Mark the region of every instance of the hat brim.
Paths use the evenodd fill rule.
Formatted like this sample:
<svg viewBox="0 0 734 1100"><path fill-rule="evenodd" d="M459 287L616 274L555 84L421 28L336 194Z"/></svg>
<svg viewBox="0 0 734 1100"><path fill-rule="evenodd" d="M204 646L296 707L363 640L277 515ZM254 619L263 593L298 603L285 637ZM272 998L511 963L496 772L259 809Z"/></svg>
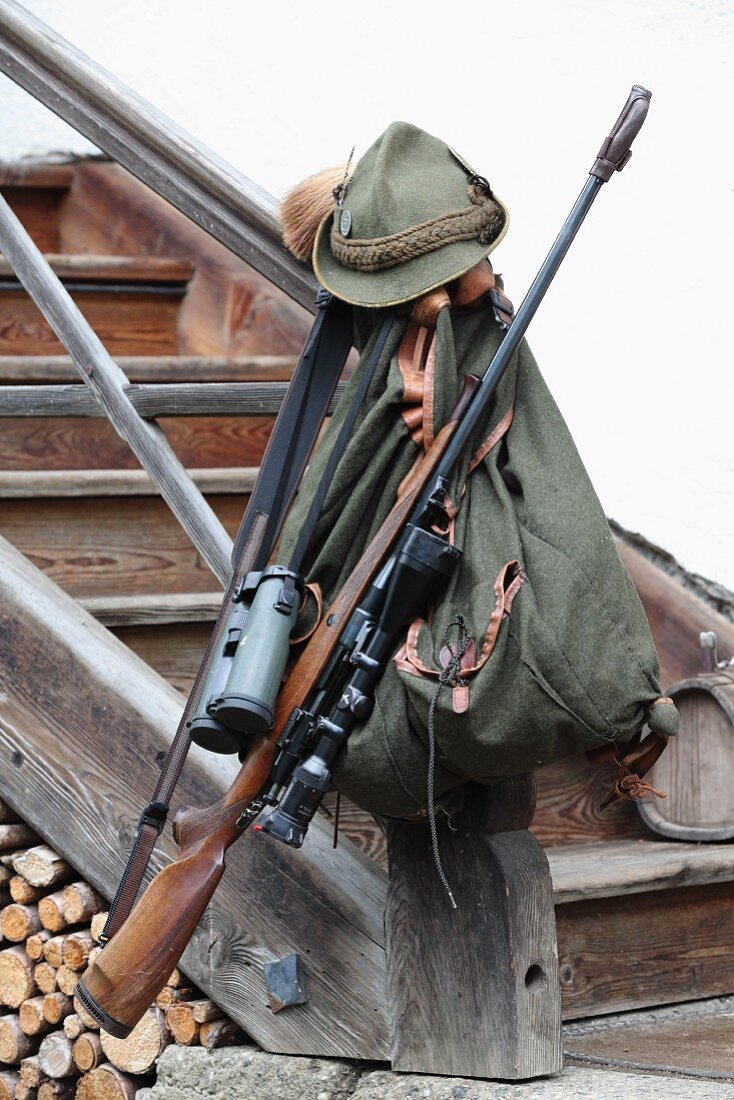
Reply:
<svg viewBox="0 0 734 1100"><path fill-rule="evenodd" d="M462 275L488 256L504 238L509 225L509 213L502 201L493 196L505 215L503 225L499 233L488 246L474 240L454 242L389 269L377 272L360 272L345 267L336 260L330 249L330 233L333 216L332 211L323 219L318 229L312 256L313 269L320 284L338 298L352 305L375 308L394 306L410 301Z"/></svg>

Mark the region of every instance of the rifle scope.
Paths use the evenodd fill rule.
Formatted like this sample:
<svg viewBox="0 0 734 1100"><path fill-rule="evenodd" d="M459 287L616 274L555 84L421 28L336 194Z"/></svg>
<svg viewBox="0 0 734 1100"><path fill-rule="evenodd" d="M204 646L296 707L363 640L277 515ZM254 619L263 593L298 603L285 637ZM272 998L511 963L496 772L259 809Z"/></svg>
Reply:
<svg viewBox="0 0 734 1100"><path fill-rule="evenodd" d="M366 613L365 608L372 608L376 602L377 587L373 585L362 605L354 614L362 626L348 660L352 670L336 704L327 716L315 719L313 729L317 741L315 749L296 768L278 805L262 817L256 830L266 832L292 847L301 848L309 825L331 783L332 769L339 752L355 724L370 716L374 703L374 690L397 644L400 634L426 606L429 601L457 568L462 552L442 537L415 525L409 524L393 557L387 587L379 592L382 605L376 617Z"/></svg>

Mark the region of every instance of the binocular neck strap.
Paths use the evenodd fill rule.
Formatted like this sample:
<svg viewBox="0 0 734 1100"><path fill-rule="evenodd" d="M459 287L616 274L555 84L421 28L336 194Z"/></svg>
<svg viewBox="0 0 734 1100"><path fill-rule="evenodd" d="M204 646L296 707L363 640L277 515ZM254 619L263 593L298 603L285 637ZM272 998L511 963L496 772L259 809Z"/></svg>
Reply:
<svg viewBox="0 0 734 1100"><path fill-rule="evenodd" d="M284 519L316 441L353 342L352 309L322 290L317 297L317 313L274 425L253 491L233 546L233 574L200 667L150 802L141 813L133 846L110 909L108 919L99 940L107 943L126 920L135 902L155 844L166 822L171 797L177 783L190 746L188 724L199 703L199 695L222 632L226 628L232 597L247 572L263 568L270 557Z"/></svg>

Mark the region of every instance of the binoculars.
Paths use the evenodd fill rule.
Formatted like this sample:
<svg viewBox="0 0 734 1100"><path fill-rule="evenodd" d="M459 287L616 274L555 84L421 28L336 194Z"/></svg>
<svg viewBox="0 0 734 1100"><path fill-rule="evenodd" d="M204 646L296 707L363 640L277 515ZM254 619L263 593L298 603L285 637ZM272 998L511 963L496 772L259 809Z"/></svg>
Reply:
<svg viewBox="0 0 734 1100"><path fill-rule="evenodd" d="M246 754L255 736L273 728L275 705L288 658L290 635L295 624L304 590L302 577L282 566L273 565L260 572L247 574L234 599L234 606L226 627L214 652L200 698L198 710L188 727L193 743L219 754Z"/></svg>

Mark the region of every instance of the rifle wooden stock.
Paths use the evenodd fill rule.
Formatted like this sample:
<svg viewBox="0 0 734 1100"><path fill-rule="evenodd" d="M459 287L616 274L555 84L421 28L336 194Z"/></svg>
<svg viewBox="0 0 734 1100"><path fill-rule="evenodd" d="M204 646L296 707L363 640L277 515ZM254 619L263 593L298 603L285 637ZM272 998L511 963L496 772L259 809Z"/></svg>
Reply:
<svg viewBox="0 0 734 1100"><path fill-rule="evenodd" d="M181 846L181 858L161 871L151 882L128 919L86 971L75 989L78 997L105 1030L119 1037L126 1037L157 996L180 959L224 872L226 850L242 834L235 823L244 809L259 795L269 779L276 742L293 709L303 704L315 686L349 620L398 538L420 493L425 489L453 434L466 403L468 392L406 483L404 491L334 601L280 691L273 730L255 743L228 791L212 810L191 810L177 816L174 833ZM211 832L198 840L209 815L212 821Z"/></svg>
<svg viewBox="0 0 734 1100"><path fill-rule="evenodd" d="M176 862L165 868L154 878L121 930L86 971L74 992L84 1006L107 1032L121 1038L126 1037L164 986L195 930L223 874L225 850L237 835L234 826L225 825Z"/></svg>

